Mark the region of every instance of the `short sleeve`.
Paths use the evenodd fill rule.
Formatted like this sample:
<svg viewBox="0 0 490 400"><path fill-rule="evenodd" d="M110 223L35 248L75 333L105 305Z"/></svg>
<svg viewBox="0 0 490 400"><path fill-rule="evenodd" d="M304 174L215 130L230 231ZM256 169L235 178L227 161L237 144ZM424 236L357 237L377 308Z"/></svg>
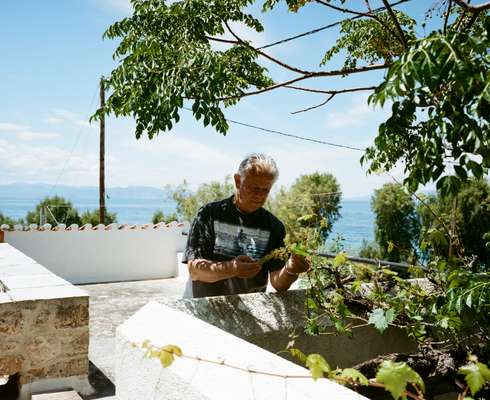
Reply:
<svg viewBox="0 0 490 400"><path fill-rule="evenodd" d="M182 261L182 263L186 263L190 260L201 258L207 259L211 259L213 255L214 245L214 232L212 219L208 208L202 207L198 212L190 227L186 247Z"/></svg>
<svg viewBox="0 0 490 400"><path fill-rule="evenodd" d="M285 228L282 222L274 218L272 225L271 237L268 248L268 253L274 250L285 246L284 240L286 235ZM285 261L278 259L272 259L265 264L269 271L275 271L281 269L285 265Z"/></svg>

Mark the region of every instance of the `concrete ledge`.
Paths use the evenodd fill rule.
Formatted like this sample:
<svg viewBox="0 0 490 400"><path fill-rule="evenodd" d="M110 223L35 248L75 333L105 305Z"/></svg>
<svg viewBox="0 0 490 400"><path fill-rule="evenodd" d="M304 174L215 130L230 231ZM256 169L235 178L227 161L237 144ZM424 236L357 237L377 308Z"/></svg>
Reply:
<svg viewBox="0 0 490 400"><path fill-rule="evenodd" d="M309 336L304 333L304 327L306 322L304 309L305 297L305 290L292 290L281 293L260 293L232 296L227 296L191 299L166 300L165 304L202 320L223 330L274 353L285 349L290 339L289 334L294 330L298 337L295 342L295 346L307 354L312 353L321 353L333 367L338 366L343 368L352 366L380 355L392 352L409 352L416 349L415 343L409 340L403 331L391 328L380 334L373 326L368 326L354 330L351 338L346 335L331 335ZM287 353L282 356L294 361Z"/></svg>
<svg viewBox="0 0 490 400"><path fill-rule="evenodd" d="M22 398L29 398L35 387L64 388L68 382L74 382L81 387L85 384L88 368L89 320L88 311L89 303L87 293L52 273L48 270L7 243L0 243L0 279L4 290L0 298L0 375L10 375L19 374L19 382L22 386Z"/></svg>
<svg viewBox="0 0 490 400"><path fill-rule="evenodd" d="M220 365L215 365L191 359L179 358L168 368L163 368L158 360L144 357L144 350L132 344L149 340L155 346L174 344L180 346L186 355L215 360L225 360L230 364L279 374L294 375L309 375L307 370L192 316L158 303L150 302L117 329L116 338L116 396L118 400L151 399L200 399L227 400L231 397L237 400L260 399L267 400L279 398L298 399L313 399L360 400L366 398L333 382L323 379L315 381L311 379L288 379L248 373Z"/></svg>

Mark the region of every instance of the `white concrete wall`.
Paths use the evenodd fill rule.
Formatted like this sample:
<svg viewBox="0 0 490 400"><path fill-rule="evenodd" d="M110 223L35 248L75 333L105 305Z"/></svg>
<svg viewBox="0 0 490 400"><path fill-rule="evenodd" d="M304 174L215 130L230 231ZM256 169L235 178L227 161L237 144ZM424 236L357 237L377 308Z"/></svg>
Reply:
<svg viewBox="0 0 490 400"><path fill-rule="evenodd" d="M188 224L178 225L174 224L170 226L155 227L114 229L54 230L5 231L5 241L46 267L54 273L74 284L123 281L165 278L176 276L177 265L176 258L176 253L184 249L187 237L181 234L188 231Z"/></svg>
<svg viewBox="0 0 490 400"><path fill-rule="evenodd" d="M185 355L218 361L222 360L232 365L284 375L294 375L309 376L309 371L276 355L185 313L155 302L150 302L118 328L116 332L116 396L118 400L152 399L157 400L210 400L269 400L273 399L304 400L324 399L347 400L367 400L366 398L346 388L326 379L314 381L310 378L287 378L254 374L223 366L187 358L177 358L169 368L163 368L158 359L145 357L143 348L134 345L149 340L153 345L161 347L170 344L179 346Z"/></svg>

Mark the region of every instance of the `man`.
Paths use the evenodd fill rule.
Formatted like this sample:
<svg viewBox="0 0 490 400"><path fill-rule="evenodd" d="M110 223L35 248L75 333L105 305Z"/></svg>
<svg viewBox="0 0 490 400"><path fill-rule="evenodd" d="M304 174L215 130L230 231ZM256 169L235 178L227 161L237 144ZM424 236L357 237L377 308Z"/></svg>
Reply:
<svg viewBox="0 0 490 400"><path fill-rule="evenodd" d="M261 265L256 261L273 250L284 246L285 229L283 224L268 211L262 208L272 187L278 176L278 170L273 158L263 154L251 154L242 161L237 172L234 176L235 195L223 200L207 204L200 209L191 226L185 253L182 262L187 263L192 284L192 297L204 297L265 291L269 277L272 285L278 291L287 290L300 274L308 269L308 264L303 257L292 255L287 262L275 259Z"/></svg>

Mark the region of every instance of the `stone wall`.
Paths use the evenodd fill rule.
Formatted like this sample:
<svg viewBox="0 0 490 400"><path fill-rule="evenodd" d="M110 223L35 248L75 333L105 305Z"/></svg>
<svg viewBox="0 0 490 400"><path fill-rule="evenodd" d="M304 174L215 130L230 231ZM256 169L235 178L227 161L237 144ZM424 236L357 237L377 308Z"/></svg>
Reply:
<svg viewBox="0 0 490 400"><path fill-rule="evenodd" d="M7 290L0 294L0 375L8 375L19 374L21 385L46 379L80 376L86 376L88 371L88 355L89 333L88 297L85 292L65 281L6 243L0 243L0 281Z"/></svg>
<svg viewBox="0 0 490 400"><path fill-rule="evenodd" d="M305 321L305 290L294 290L281 293L260 293L232 296L224 296L190 299L170 300L164 301L166 305L184 312L198 318L223 330L274 353L284 350L290 340L290 333L294 331L297 336L295 346L307 354L316 353L323 355L332 366L349 367L382 354L393 352L409 352L416 349L415 343L409 340L401 330L391 328L380 334L372 325L356 329L350 337L346 335L330 335L310 336L304 333ZM281 356L296 362L287 352L281 352Z"/></svg>

